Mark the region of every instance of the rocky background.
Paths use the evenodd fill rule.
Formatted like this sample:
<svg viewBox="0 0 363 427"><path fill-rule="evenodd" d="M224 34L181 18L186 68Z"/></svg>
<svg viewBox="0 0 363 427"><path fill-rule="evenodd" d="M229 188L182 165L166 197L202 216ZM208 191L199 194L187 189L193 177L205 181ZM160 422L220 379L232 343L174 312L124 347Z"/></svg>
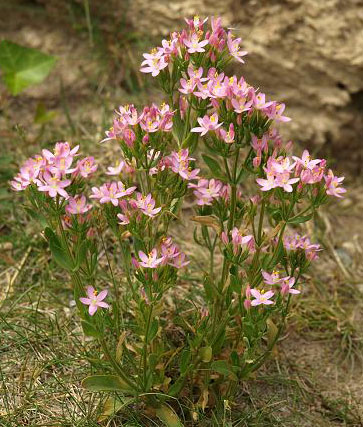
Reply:
<svg viewBox="0 0 363 427"><path fill-rule="evenodd" d="M234 33L242 38L249 55L244 66L236 68L236 73L242 73L250 83L277 99L287 103L287 113L294 120L282 130L285 136L319 151L321 149L334 161L339 161L338 170L343 171L349 169L354 175L362 173L363 147L363 0L226 0L218 2L210 0L107 0L88 0L93 25L112 41L117 40L121 31L125 34L131 34L147 48L158 42L161 36L167 37L169 32L181 28L183 17L198 14L202 16L222 15L224 24L234 28ZM83 9L86 0L24 0L19 3L31 3L39 5L46 9L51 26L56 20L66 27L70 25L69 17L75 15L74 10ZM136 70L142 53L131 48L132 55L127 58L127 65L133 62ZM113 53L117 56L121 49L114 46ZM38 31L29 23L32 33ZM65 82L71 73L64 73ZM122 66L115 73L122 74ZM72 53L79 47L73 46ZM79 85L78 79L72 83ZM54 30L48 28L48 33Z"/></svg>
<svg viewBox="0 0 363 427"><path fill-rule="evenodd" d="M180 27L182 17L197 14L202 16L221 15L224 19L224 23L234 28L234 32L244 40L244 45L250 54L242 71L248 81L255 86L260 87L274 98L285 101L288 107L288 115L294 118L290 126L285 126L286 135L297 141L310 145L324 145L324 151L330 153L332 157L352 165L355 172L362 172L363 146L363 2L359 0L228 0L220 2L209 0L158 1L134 0L130 3L129 18L138 29L146 34L165 35L172 29Z"/></svg>

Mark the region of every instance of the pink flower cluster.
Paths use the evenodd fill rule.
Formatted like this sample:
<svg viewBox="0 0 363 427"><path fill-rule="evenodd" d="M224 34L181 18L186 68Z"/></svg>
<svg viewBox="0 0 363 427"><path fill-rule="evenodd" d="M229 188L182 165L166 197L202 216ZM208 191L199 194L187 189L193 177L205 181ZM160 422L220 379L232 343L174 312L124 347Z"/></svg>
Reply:
<svg viewBox="0 0 363 427"><path fill-rule="evenodd" d="M110 182L103 184L100 188L94 187L92 189L92 194L89 198L98 199L101 204L107 203L111 202L114 206L118 206L120 198L131 195L135 191L136 187L131 187L126 189L124 184L120 181L116 182Z"/></svg>
<svg viewBox="0 0 363 427"><path fill-rule="evenodd" d="M194 188L195 190L193 192L197 199L197 204L201 206L206 205L211 205L214 200L221 198L228 200L230 192L230 188L229 185L224 185L221 181L213 179L199 179L196 184L188 184L189 188Z"/></svg>
<svg viewBox="0 0 363 427"><path fill-rule="evenodd" d="M151 218L155 217L161 210L163 208L159 207L155 208L155 203L156 203L151 194L144 196L140 193L136 193L136 199L128 199L130 200L123 199L119 201L119 206L122 212L123 213L117 214L117 217L120 225L126 225L130 224L132 218L136 218L139 222L141 213Z"/></svg>
<svg viewBox="0 0 363 427"><path fill-rule="evenodd" d="M306 235L302 236L297 233L291 236L285 236L283 241L285 249L291 251L295 251L301 249L305 251L306 258L311 261L318 258L317 252L322 250L319 244L313 244L310 240Z"/></svg>
<svg viewBox="0 0 363 427"><path fill-rule="evenodd" d="M255 248L254 237L251 235L247 235L240 231L236 226L230 231L231 237L231 241L233 248L233 252L236 256L240 253L241 249L243 250L247 249L251 252L255 252ZM227 245L231 242L225 230L221 234L221 239L224 244Z"/></svg>
<svg viewBox="0 0 363 427"><path fill-rule="evenodd" d="M268 285L280 285L281 287L281 292L283 295L288 293L293 294L299 294L300 292L299 290L293 289L293 287L295 283L295 278L293 277L288 276L284 277L280 277L280 273L277 271L273 271L271 274L265 271L262 271L262 275L264 280L264 283Z"/></svg>
<svg viewBox="0 0 363 427"><path fill-rule="evenodd" d="M187 265L188 265L190 261L186 261L186 255L182 252L179 249L172 241L173 240L169 237L162 239L160 247L161 255L162 256L158 257L158 252L157 248L153 248L149 254L146 254L140 250L138 254L141 261L140 262L136 261L136 267L141 266L141 267L154 269L161 265L169 265L178 269L182 268Z"/></svg>
<svg viewBox="0 0 363 427"><path fill-rule="evenodd" d="M216 59L217 55L228 55L233 58L242 63L244 62L242 57L246 55L246 51L241 50L240 46L241 38L234 38L230 32L227 33L221 25L221 18L211 18L211 29L204 28L208 18L201 20L197 15L192 19L186 19L187 24L187 28L180 32L173 32L168 40L162 40L162 46L152 49L151 53L144 53L144 61L142 62L140 71L144 73L150 73L153 77L158 76L163 69L164 69L177 57L187 60L192 56L202 53L206 53L213 63Z"/></svg>
<svg viewBox="0 0 363 427"><path fill-rule="evenodd" d="M174 112L170 110L169 104L162 104L159 108L155 103L150 106L145 106L141 114L140 115L132 103L131 105L121 106L116 111L117 116L113 119L113 126L106 132L106 138L101 141L102 142L115 139L122 139L128 146L132 147L136 138L135 127L139 126L145 133L143 140L144 144L148 142L148 134L160 131L166 132L171 131L173 124L172 119Z"/></svg>
<svg viewBox="0 0 363 427"><path fill-rule="evenodd" d="M261 191L268 191L275 188L280 187L287 192L293 192L292 185L300 181L300 189L305 184L315 184L325 180L326 194L338 197L343 197L340 195L347 191L343 188L339 186L344 179L344 177L337 178L330 169L326 174L326 160L322 159L312 159L306 149L301 158L294 156L291 158L296 161L292 162L289 157L274 157L274 155L268 158L266 166L263 168L266 174L267 179L257 178L256 181L261 187ZM254 140L253 143L256 147L259 142L262 148L257 149L260 151L265 150L265 143L262 138L261 142ZM294 176L291 178L291 173Z"/></svg>
<svg viewBox="0 0 363 427"><path fill-rule="evenodd" d="M167 164L173 172L178 174L185 180L192 180L198 178L199 169L191 169L190 162L196 160L189 156L189 149L182 149L177 152L172 152L171 155L167 157Z"/></svg>
<svg viewBox="0 0 363 427"><path fill-rule="evenodd" d="M266 95L249 85L243 77L237 78L235 75L231 77L226 76L223 72L219 74L214 67L208 69L204 78L199 77L203 75L203 69L195 71L191 68L187 69L189 77L193 75L198 77L192 77L189 80L181 79L180 83L182 87L179 90L183 93L192 94L198 98L203 99L209 99L216 110L219 109L221 100L225 101L225 105L228 110L239 114L247 112L251 115L253 111L257 110L266 115L269 119L284 122L288 121L291 119L283 115L285 108L285 104L274 101L266 101Z"/></svg>
<svg viewBox="0 0 363 427"><path fill-rule="evenodd" d="M45 192L54 199L57 195L68 200L69 196L65 188L71 185L73 179L79 176L87 178L97 170L97 166L94 161L94 157L87 157L79 161L73 166L74 159L78 152L79 146L71 148L68 142L58 142L55 146L53 153L45 149L42 151L42 155L37 155L27 160L22 166L19 172L11 183L12 190L19 191L25 190L31 184L35 184L39 191Z"/></svg>

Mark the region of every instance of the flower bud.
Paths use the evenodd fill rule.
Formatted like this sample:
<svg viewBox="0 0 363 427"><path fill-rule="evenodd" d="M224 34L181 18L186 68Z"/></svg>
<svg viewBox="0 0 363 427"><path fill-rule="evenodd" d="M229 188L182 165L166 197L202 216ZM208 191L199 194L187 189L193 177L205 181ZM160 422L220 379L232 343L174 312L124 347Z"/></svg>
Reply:
<svg viewBox="0 0 363 427"><path fill-rule="evenodd" d="M147 145L149 142L149 135L147 134L146 133L142 139L142 143L145 145Z"/></svg>
<svg viewBox="0 0 363 427"><path fill-rule="evenodd" d="M227 233L224 231L222 232L220 237L222 242L226 245L228 245L229 241Z"/></svg>
<svg viewBox="0 0 363 427"><path fill-rule="evenodd" d="M245 291L245 295L247 299L248 297L248 300L251 296L251 289L250 284L247 284L246 290Z"/></svg>
<svg viewBox="0 0 363 427"><path fill-rule="evenodd" d="M251 307L251 300L247 299L243 301L245 302L243 303L246 310L248 311Z"/></svg>
<svg viewBox="0 0 363 427"><path fill-rule="evenodd" d="M250 201L251 201L253 205L257 206L261 201L261 196L257 195L256 195L252 197L251 196Z"/></svg>
<svg viewBox="0 0 363 427"><path fill-rule="evenodd" d="M212 106L217 110L219 109L219 103L217 99L213 98L212 97L211 102Z"/></svg>
<svg viewBox="0 0 363 427"><path fill-rule="evenodd" d="M136 138L135 133L130 129L125 129L122 136L126 144L130 147L132 147Z"/></svg>
<svg viewBox="0 0 363 427"><path fill-rule="evenodd" d="M204 318L209 316L209 311L207 307L202 307L200 311L201 318Z"/></svg>
<svg viewBox="0 0 363 427"><path fill-rule="evenodd" d="M291 140L287 142L285 146L285 151L289 151L292 147L293 143L293 140L292 142Z"/></svg>
<svg viewBox="0 0 363 427"><path fill-rule="evenodd" d="M280 291L282 295L285 295L289 293L289 290L290 288L288 283L284 283L281 287L281 290Z"/></svg>
<svg viewBox="0 0 363 427"><path fill-rule="evenodd" d="M133 256L132 255L131 261L133 266L137 269L140 267L138 260Z"/></svg>
<svg viewBox="0 0 363 427"><path fill-rule="evenodd" d="M260 154L261 154L260 152L259 155L256 156L253 160L253 164L254 168L256 168L260 166L261 162L261 158Z"/></svg>

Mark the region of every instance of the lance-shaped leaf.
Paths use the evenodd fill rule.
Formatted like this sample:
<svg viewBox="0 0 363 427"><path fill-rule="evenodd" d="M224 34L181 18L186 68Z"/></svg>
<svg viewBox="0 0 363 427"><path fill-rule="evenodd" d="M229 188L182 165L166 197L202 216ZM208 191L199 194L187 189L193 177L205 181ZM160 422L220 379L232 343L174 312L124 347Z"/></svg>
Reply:
<svg viewBox="0 0 363 427"><path fill-rule="evenodd" d="M118 376L112 375L94 375L85 378L82 382L82 386L88 390L93 392L108 391L116 391L130 394L135 392L123 379Z"/></svg>
<svg viewBox="0 0 363 427"><path fill-rule="evenodd" d="M36 49L24 47L7 40L0 41L0 67L5 85L13 96L18 94L29 86L41 83L48 75L55 64L56 58L52 56L43 53Z"/></svg>
<svg viewBox="0 0 363 427"><path fill-rule="evenodd" d="M166 405L163 405L156 409L156 414L159 419L163 422L165 426L170 427L183 427L183 425L180 420L178 416L176 414L171 408Z"/></svg>

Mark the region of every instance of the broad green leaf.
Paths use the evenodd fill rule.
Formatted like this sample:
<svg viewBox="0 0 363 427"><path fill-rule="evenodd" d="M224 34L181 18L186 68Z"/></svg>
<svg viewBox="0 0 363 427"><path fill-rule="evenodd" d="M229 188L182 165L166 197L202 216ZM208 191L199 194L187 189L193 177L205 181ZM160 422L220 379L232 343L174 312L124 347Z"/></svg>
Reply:
<svg viewBox="0 0 363 427"><path fill-rule="evenodd" d="M97 392L104 391L115 391L127 393L133 393L134 391L123 379L118 376L112 375L96 375L90 376L85 378L82 382L82 386L89 391Z"/></svg>
<svg viewBox="0 0 363 427"><path fill-rule="evenodd" d="M221 179L225 179L224 175L221 169L219 162L213 158L205 154L202 154L202 157L204 161L214 176Z"/></svg>
<svg viewBox="0 0 363 427"><path fill-rule="evenodd" d="M212 357L212 347L208 346L200 348L199 353L201 358L203 362L207 363L211 361Z"/></svg>
<svg viewBox="0 0 363 427"><path fill-rule="evenodd" d="M180 420L179 418L171 408L165 405L163 405L156 409L156 414L159 419L163 422L165 426L170 427L183 427L183 425Z"/></svg>
<svg viewBox="0 0 363 427"><path fill-rule="evenodd" d="M65 269L70 271L73 270L74 266L72 261L69 257L66 252L61 245L58 239L53 236L53 237L50 238L49 243L50 250L54 259L59 265Z"/></svg>
<svg viewBox="0 0 363 427"><path fill-rule="evenodd" d="M13 96L18 94L29 86L41 83L48 75L55 64L56 58L52 56L43 53L36 49L24 47L7 40L0 41L0 67L5 85Z"/></svg>

